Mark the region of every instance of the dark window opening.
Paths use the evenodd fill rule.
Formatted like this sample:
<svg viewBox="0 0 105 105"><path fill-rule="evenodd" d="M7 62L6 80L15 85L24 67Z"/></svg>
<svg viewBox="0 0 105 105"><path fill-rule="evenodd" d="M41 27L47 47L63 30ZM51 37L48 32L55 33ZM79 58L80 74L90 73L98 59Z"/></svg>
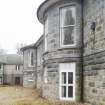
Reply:
<svg viewBox="0 0 105 105"><path fill-rule="evenodd" d="M33 53L31 53L31 64L33 67L34 64Z"/></svg>

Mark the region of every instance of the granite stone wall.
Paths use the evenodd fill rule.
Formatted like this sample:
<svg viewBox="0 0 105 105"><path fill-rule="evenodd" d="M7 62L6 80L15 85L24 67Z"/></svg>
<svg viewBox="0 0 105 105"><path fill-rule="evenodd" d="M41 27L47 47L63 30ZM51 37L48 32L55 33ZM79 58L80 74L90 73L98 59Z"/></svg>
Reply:
<svg viewBox="0 0 105 105"><path fill-rule="evenodd" d="M84 101L87 102L97 105L105 105L105 93L104 95L105 89L105 52L100 52L102 53L93 54L95 55L90 55L84 58Z"/></svg>
<svg viewBox="0 0 105 105"><path fill-rule="evenodd" d="M38 89L42 89L43 79L43 66L41 65L42 66L37 66L37 87Z"/></svg>
<svg viewBox="0 0 105 105"><path fill-rule="evenodd" d="M84 13L84 101L87 102L91 103L93 105L105 105L105 97L104 93L105 91L105 60L105 0L84 0L84 9L83 7ZM94 21L95 23L95 30L93 30L92 31L91 26Z"/></svg>
<svg viewBox="0 0 105 105"><path fill-rule="evenodd" d="M36 64L37 72L37 81L36 79L37 83L37 88L38 88L42 89L43 79L43 60L44 46L44 40L43 35L38 42L38 45L36 46L37 48L37 66Z"/></svg>
<svg viewBox="0 0 105 105"><path fill-rule="evenodd" d="M36 80L35 82L36 78L36 75L32 72L34 71L25 71L23 77L23 85L24 87L35 88L36 86Z"/></svg>
<svg viewBox="0 0 105 105"><path fill-rule="evenodd" d="M84 56L87 55L91 54L105 50L105 0L84 0L84 9L83 7L84 15L84 27L83 25L84 29ZM95 31L93 32L91 28L92 22L95 22Z"/></svg>

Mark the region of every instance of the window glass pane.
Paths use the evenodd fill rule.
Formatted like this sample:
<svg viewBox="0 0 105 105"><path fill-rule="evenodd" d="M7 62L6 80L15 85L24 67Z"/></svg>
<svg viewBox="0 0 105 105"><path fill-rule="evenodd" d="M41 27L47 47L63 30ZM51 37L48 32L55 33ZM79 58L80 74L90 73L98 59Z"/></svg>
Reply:
<svg viewBox="0 0 105 105"><path fill-rule="evenodd" d="M20 68L19 64L18 66L17 64L17 70L21 69Z"/></svg>
<svg viewBox="0 0 105 105"><path fill-rule="evenodd" d="M74 44L74 26L69 26L71 27L63 28L62 31L62 35L63 37L62 38L63 42L62 43L63 45L67 45Z"/></svg>
<svg viewBox="0 0 105 105"><path fill-rule="evenodd" d="M64 7L66 8L62 8L60 14L61 20L60 18L61 27L63 27L69 25L74 25L75 23L75 16L76 18L75 13L75 8L73 7Z"/></svg>
<svg viewBox="0 0 105 105"><path fill-rule="evenodd" d="M18 70L18 66L16 64L15 69Z"/></svg>
<svg viewBox="0 0 105 105"><path fill-rule="evenodd" d="M49 34L48 33L48 17L45 21L45 35Z"/></svg>
<svg viewBox="0 0 105 105"><path fill-rule="evenodd" d="M33 53L31 53L31 64L33 67Z"/></svg>
<svg viewBox="0 0 105 105"><path fill-rule="evenodd" d="M66 97L66 86L62 86L62 97Z"/></svg>
<svg viewBox="0 0 105 105"><path fill-rule="evenodd" d="M68 84L72 84L73 82L73 72L69 72L68 75Z"/></svg>
<svg viewBox="0 0 105 105"><path fill-rule="evenodd" d="M66 84L66 72L62 72L62 84Z"/></svg>
<svg viewBox="0 0 105 105"><path fill-rule="evenodd" d="M0 63L0 70L2 66L1 65Z"/></svg>
<svg viewBox="0 0 105 105"><path fill-rule="evenodd" d="M71 97L73 97L73 86L68 86L68 95L69 99Z"/></svg>

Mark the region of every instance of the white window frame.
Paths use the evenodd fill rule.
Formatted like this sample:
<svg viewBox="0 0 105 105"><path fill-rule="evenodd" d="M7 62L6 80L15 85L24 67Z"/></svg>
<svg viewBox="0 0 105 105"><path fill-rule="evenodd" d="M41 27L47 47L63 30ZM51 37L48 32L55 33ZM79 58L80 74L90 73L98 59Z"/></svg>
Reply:
<svg viewBox="0 0 105 105"><path fill-rule="evenodd" d="M59 17L60 21L60 45L61 49L63 47L72 47L76 46L76 6L74 5L68 5L66 6L60 7L59 10L60 11L59 14L60 14L59 16L60 18ZM64 9L67 8L74 8L75 10L75 24L73 25L69 25L62 27L61 21L62 19L62 15L61 15L63 7ZM74 26L74 43L73 44L65 45L63 43L64 36L62 34L62 29L63 29L67 27L71 27L69 26Z"/></svg>
<svg viewBox="0 0 105 105"><path fill-rule="evenodd" d="M60 63L59 66L59 96L60 100L67 101L75 101L75 77L76 67L76 63L74 62L70 63ZM62 84L62 79L61 74L62 72L66 72L67 74L66 78L66 82L67 82L68 78L68 72L73 72L73 84L70 85L66 83L66 84L67 85ZM73 97L72 98L66 97L68 96L67 93L68 95L68 91L67 87L69 86L73 86ZM66 95L67 95L64 99L64 97L62 97L62 91L61 90L62 86L66 86L67 92L66 90ZM71 66L69 65L73 66L71 68L73 69L66 69L66 71L64 65Z"/></svg>
<svg viewBox="0 0 105 105"><path fill-rule="evenodd" d="M33 53L34 55L33 51L29 51L28 54L28 65L29 67L33 67L34 66L34 62L33 60L33 65L31 65L31 54Z"/></svg>
<svg viewBox="0 0 105 105"><path fill-rule="evenodd" d="M16 65L16 70L19 71L20 69L20 65Z"/></svg>

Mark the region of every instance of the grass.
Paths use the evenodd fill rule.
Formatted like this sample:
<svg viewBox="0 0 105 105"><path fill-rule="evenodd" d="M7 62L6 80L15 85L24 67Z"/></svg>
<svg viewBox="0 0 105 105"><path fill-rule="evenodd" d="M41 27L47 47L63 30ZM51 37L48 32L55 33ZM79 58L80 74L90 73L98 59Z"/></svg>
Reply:
<svg viewBox="0 0 105 105"><path fill-rule="evenodd" d="M50 102L46 100L39 100L35 101L25 100L20 100L22 101L18 101L13 105L89 105L87 104L78 103L72 102Z"/></svg>
<svg viewBox="0 0 105 105"><path fill-rule="evenodd" d="M0 105L89 105L87 104L78 103L68 102L61 102L63 103L57 102L55 102L51 101L53 102L44 99L41 97L41 93L40 90L36 89L32 89L20 87L3 86L0 86Z"/></svg>
<svg viewBox="0 0 105 105"><path fill-rule="evenodd" d="M51 105L47 102L49 101L45 101L43 100L44 101L40 101L38 100L39 101L26 100L20 100L22 101L18 101L13 105Z"/></svg>

